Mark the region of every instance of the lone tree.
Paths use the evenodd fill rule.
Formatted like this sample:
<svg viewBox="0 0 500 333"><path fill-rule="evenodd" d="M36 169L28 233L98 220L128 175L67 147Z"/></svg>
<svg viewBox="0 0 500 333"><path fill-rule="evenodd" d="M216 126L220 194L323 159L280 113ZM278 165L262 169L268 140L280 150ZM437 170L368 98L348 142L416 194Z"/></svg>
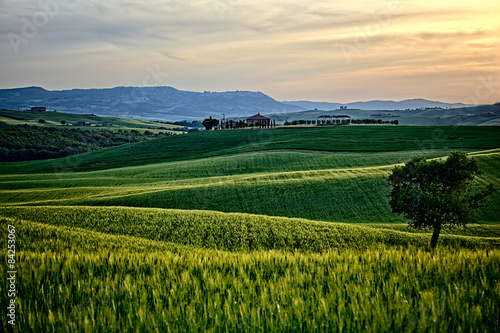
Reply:
<svg viewBox="0 0 500 333"><path fill-rule="evenodd" d="M217 127L219 124L219 120L215 119L212 119L211 115L210 118L206 119L202 122L202 125L207 129L205 130L210 130L214 127Z"/></svg>
<svg viewBox="0 0 500 333"><path fill-rule="evenodd" d="M486 197L494 191L491 183L487 188L472 194L472 185L474 176L480 174L476 159L468 157L464 152L453 152L445 161L439 160L432 160L428 161L423 157L413 158L403 166L396 166L387 180L392 187L390 195L390 203L393 212L401 214L410 220L409 226L416 228L433 228L433 232L430 245L435 249L440 232L443 227L451 228L455 226L476 222L478 208L484 206Z"/></svg>

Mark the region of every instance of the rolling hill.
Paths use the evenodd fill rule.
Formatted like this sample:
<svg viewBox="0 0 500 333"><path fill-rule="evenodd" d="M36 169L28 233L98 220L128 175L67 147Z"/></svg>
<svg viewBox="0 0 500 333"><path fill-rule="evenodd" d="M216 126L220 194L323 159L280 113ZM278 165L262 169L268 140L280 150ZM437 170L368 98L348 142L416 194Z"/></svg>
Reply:
<svg viewBox="0 0 500 333"><path fill-rule="evenodd" d="M8 163L0 163L0 169L5 173L21 173L65 171L89 171L129 166L188 160L261 151L288 150L295 151L300 150L326 152L358 152L363 153L382 152L413 151L427 150L431 152L437 150L467 149L471 150L492 149L499 147L498 129L494 127L431 127L383 126L340 126L336 127L287 128L272 130L255 130L205 131L186 135L163 138L149 142L133 144L129 150L127 145L61 159L14 164Z"/></svg>
<svg viewBox="0 0 500 333"><path fill-rule="evenodd" d="M490 206L480 212L480 224L444 231L437 250L428 250L429 231L408 229L404 220L389 210L385 178L393 166L416 156L439 159L460 148L476 158L483 173L475 180L475 186L500 185L500 138L495 127L342 126L264 130L206 131L156 139L53 160L0 163L0 223L2 230L0 254L8 260L0 268L1 276L16 268L16 326L19 331L161 331L246 331L386 331L494 331L500 317L500 292L498 281L500 270L500 192L490 197ZM0 306L7 310L10 305L8 297L0 297ZM15 253L7 251L7 239L15 241ZM7 295L9 287L2 283L0 293ZM1 329L7 331L7 322L2 320Z"/></svg>
<svg viewBox="0 0 500 333"><path fill-rule="evenodd" d="M453 150L480 151L495 149L500 145L496 128L462 127L442 127L438 133L434 127L356 127L267 130L220 131L193 133L188 135L167 137L135 144L109 148L57 160L11 163L1 163L0 185L3 205L76 205L123 206L192 209L259 214L338 222L383 222L402 221L388 208L384 178L394 164L402 163L414 156L443 157ZM482 176L497 182L494 169L498 164L498 152L494 150L490 153L478 155L484 165L489 166L489 173ZM495 220L497 213L487 209L483 219Z"/></svg>
<svg viewBox="0 0 500 333"><path fill-rule="evenodd" d="M311 110L298 112L267 114L267 116L272 118L279 122L298 120L315 120L322 115L348 115L354 119L371 119L398 120L400 125L419 126L498 126L500 123L500 104L485 105L470 107L451 108L414 110L367 109L338 109L338 107L332 109L328 108L316 110Z"/></svg>
<svg viewBox="0 0 500 333"><path fill-rule="evenodd" d="M42 112L22 111L0 110L0 122L4 122L11 125L30 125L56 127L62 127L74 126L80 122L87 122L96 126L80 126L78 127L93 130L101 129L116 130L137 130L143 132L147 130L155 132L164 131L175 133L186 132L189 128L173 124L145 121L137 119L130 119L114 117L101 117L94 114L79 114L51 111ZM40 118L44 120L44 124L39 122ZM60 124L63 120L65 124Z"/></svg>

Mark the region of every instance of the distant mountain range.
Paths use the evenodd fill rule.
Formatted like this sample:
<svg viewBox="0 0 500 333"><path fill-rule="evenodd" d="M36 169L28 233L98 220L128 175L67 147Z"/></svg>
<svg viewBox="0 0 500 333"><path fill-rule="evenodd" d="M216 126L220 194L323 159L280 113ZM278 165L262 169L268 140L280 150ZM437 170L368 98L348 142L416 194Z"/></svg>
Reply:
<svg viewBox="0 0 500 333"><path fill-rule="evenodd" d="M201 119L211 116L220 118L223 114L227 117L245 117L259 113L264 114L290 113L316 109L323 110L334 110L346 105L348 109L383 110L430 108L453 108L467 106L463 104L451 104L418 99L399 101L380 101L360 102L343 104L302 101L295 101L280 102L260 92L240 91L218 92L200 92L184 91L169 87L120 87L105 89L79 89L56 91L51 91L38 87L31 87L0 90L0 109L22 110L40 106L45 107L49 110L56 110L62 112L86 114L92 113L97 115L148 120L165 120L169 121Z"/></svg>
<svg viewBox="0 0 500 333"><path fill-rule="evenodd" d="M219 117L224 114L228 117L242 117L262 113L287 112L302 111L300 107L279 102L260 92L237 91L223 92L199 92L183 91L170 87L119 87L107 89L78 89L58 91L51 91L38 87L26 87L28 88L6 89L0 90L0 108L17 110L28 109L32 107L42 106L50 110L73 113L93 113L97 115L150 120L167 120L172 121L188 119L202 119L210 116Z"/></svg>
<svg viewBox="0 0 500 333"><path fill-rule="evenodd" d="M459 108L471 106L466 104L458 103L445 103L436 101L432 101L424 99L408 99L401 101L390 101L376 100L364 102L356 102L343 104L339 103L320 102L300 101L282 101L286 104L300 107L304 110L312 110L316 109L321 110L331 110L338 109L342 106L345 106L349 109L374 110L383 110L387 111L392 110L422 109L429 108Z"/></svg>

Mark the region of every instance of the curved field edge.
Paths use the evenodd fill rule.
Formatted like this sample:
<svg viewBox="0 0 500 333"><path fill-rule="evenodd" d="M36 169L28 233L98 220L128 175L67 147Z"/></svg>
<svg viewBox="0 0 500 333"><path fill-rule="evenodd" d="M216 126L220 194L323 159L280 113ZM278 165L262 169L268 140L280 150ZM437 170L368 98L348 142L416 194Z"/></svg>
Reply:
<svg viewBox="0 0 500 333"><path fill-rule="evenodd" d="M9 190L0 191L0 204L4 206L24 205L73 206L118 206L220 211L225 212L258 214L273 216L294 217L335 222L384 221L398 219L390 212L384 192L386 189L383 183L384 168L365 168L349 170L326 170L228 176L170 182L161 182L132 186L63 187L53 188Z"/></svg>
<svg viewBox="0 0 500 333"><path fill-rule="evenodd" d="M376 245L426 247L431 236L426 234L419 234L338 223L327 223L294 218L275 217L237 213L225 213L210 211L192 211L121 207L44 206L42 207L0 207L0 216L61 227L73 227L111 235L129 236L202 248L230 251L274 250L297 251L312 251L319 252L331 249L361 249ZM440 239L440 244L453 247L482 248L500 248L500 238L492 237L479 237L452 235L443 235Z"/></svg>

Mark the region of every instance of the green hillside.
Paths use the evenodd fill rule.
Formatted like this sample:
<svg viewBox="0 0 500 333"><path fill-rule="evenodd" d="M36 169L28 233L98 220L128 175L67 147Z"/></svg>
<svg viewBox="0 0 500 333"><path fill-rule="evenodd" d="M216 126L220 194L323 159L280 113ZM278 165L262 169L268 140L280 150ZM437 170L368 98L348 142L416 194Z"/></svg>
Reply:
<svg viewBox="0 0 500 333"><path fill-rule="evenodd" d="M107 129L93 130L87 130L82 127L63 126L55 127L30 125L9 125L0 121L0 160L5 162L34 161L72 156L105 148L145 141L154 139L159 137L173 135L169 132L159 132L146 131L142 132L135 130L122 131L122 130L115 131Z"/></svg>
<svg viewBox="0 0 500 333"><path fill-rule="evenodd" d="M289 150L299 150L333 152L387 152L425 150L431 153L440 149L449 150L457 149L468 150L492 149L500 147L500 136L496 127L423 127L348 126L313 128L300 128L269 130L206 131L187 135L163 138L149 142L134 144L130 149L126 145L51 161L42 161L10 164L0 164L0 171L6 173L51 173L59 171L88 171L165 162L187 160L262 151Z"/></svg>
<svg viewBox="0 0 500 333"><path fill-rule="evenodd" d="M388 204L388 189L384 179L395 164L403 163L416 155L437 158L445 156L457 147L422 150L415 150L415 140L436 133L411 131L415 128L352 128L250 131L205 132L135 144L130 150L126 146L106 149L65 159L32 163L19 163L5 164L17 173L0 175L1 205L72 205L148 207L247 213L335 222L370 223L402 222L401 217L392 213ZM475 128L456 128L453 133L465 139L455 139L450 136L438 144L442 147L453 144L472 152L474 146L491 147L500 146L495 132L488 128L480 131ZM498 170L500 165L498 149L476 153L481 168L486 172L478 178L478 186L491 182L499 186ZM481 219L486 222L500 221L497 210L489 208L482 211ZM28 170L40 167L43 173L19 174ZM500 198L497 193L492 197L493 207ZM373 140L363 140L363 134L372 136ZM60 172L64 167L75 172ZM151 164L140 163L148 158ZM338 151L350 147L353 151ZM385 148L386 152L371 151ZM71 168L65 161L75 163ZM92 169L105 169L93 171L79 171ZM343 136L344 144L338 143Z"/></svg>
<svg viewBox="0 0 500 333"><path fill-rule="evenodd" d="M422 152L396 153L391 155L373 154L366 164L393 159L391 164L372 167L355 166L361 154L342 153L337 156L329 156L324 153L291 152L275 152L276 156L270 158L261 152L238 156L219 157L186 162L175 162L114 170L61 174L0 176L1 204L6 205L79 205L122 206L212 210L226 212L254 213L275 216L298 217L314 220L345 222L401 222L401 218L390 211L384 177L388 175L392 166L405 160L410 156ZM497 171L500 166L500 152L496 150L490 154L478 155L478 160L485 171L479 180L500 185ZM483 211L482 220L487 221L500 221L498 213L495 209L490 208ZM496 193L492 198L494 207L500 198ZM227 175L233 170L240 170L241 174ZM442 152L427 157L443 157ZM290 171L303 168L312 170ZM326 169L330 165L338 168ZM268 173L263 172L268 167Z"/></svg>
<svg viewBox="0 0 500 333"><path fill-rule="evenodd" d="M483 173L474 180L477 189L489 183L500 189L500 138L496 127L411 127L341 126L329 128L223 131L211 131L166 137L53 160L0 163L0 224L2 235L15 235L16 255L7 252L7 236L0 239L0 255L15 261L17 318L18 331L114 331L259 332L362 331L375 332L398 331L454 332L493 331L500 325L500 308L500 191L495 192L479 216L480 224L442 231L437 250L429 251L430 231L408 229L406 221L390 211L385 178L394 166L415 157L442 158L458 148L476 158ZM0 265L0 275L7 276L8 265ZM7 308L8 297L0 297L0 307ZM6 284L0 284L0 293L7 295ZM7 324L2 321L0 330L7 331Z"/></svg>
<svg viewBox="0 0 500 333"><path fill-rule="evenodd" d="M26 124L31 125L55 127L66 127L74 125L80 122L89 122L96 126L78 126L78 128L82 128L96 130L103 128L110 130L127 130L134 129L140 131L144 131L148 130L153 132L157 132L161 131L165 132L180 133L187 131L183 126L132 119L112 117L102 117L91 114L77 114L52 111L41 112L23 111L10 111L2 110L0 113L0 122L4 122L11 125L22 125ZM43 124L39 123L40 118L46 121ZM61 121L66 121L65 125L61 125Z"/></svg>

